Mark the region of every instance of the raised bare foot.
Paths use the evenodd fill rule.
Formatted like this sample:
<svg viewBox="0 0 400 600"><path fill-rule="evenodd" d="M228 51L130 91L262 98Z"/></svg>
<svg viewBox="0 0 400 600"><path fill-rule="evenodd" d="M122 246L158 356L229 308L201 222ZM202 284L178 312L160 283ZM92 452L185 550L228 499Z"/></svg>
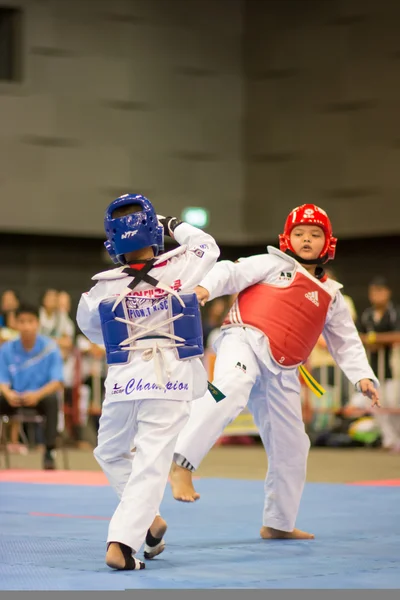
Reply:
<svg viewBox="0 0 400 600"><path fill-rule="evenodd" d="M192 472L173 463L170 475L170 480L173 496L176 500L184 502L194 502L200 498L200 494L198 494L194 488L192 481Z"/></svg>
<svg viewBox="0 0 400 600"><path fill-rule="evenodd" d="M295 528L292 532L288 532L275 529L269 527L263 526L260 531L261 539L288 539L292 540L309 539L314 539L314 534L308 533Z"/></svg>

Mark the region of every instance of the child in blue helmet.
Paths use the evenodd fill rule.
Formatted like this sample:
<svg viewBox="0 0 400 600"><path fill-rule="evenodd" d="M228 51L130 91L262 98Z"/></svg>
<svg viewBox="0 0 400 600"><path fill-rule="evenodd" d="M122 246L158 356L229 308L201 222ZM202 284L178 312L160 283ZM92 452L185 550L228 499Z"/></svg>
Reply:
<svg viewBox="0 0 400 600"><path fill-rule="evenodd" d="M188 419L191 401L204 395L207 388L207 376L201 360L203 354L200 310L194 289L215 263L219 255L219 249L212 236L175 218L157 216L151 202L143 196L128 194L112 201L105 214L106 248L118 267L95 275L96 286L81 296L76 319L82 331L94 343L105 344L108 368L97 446L94 455L121 500L110 522L107 543L106 564L112 568L120 570L144 569L145 564L134 556L145 542L144 558L152 558L163 551L166 524L158 512L166 486L177 438ZM164 234L172 237L180 246L162 254Z"/></svg>

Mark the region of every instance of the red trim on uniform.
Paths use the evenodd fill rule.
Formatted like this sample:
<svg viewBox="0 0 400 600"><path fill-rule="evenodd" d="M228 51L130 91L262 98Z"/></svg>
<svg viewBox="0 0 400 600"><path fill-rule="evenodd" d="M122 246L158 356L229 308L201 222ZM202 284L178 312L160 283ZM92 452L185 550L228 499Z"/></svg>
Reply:
<svg viewBox="0 0 400 600"><path fill-rule="evenodd" d="M129 267L136 270L140 270L145 266L146 262L142 262L144 263L137 263L129 264ZM153 266L153 268L156 268L166 266L168 262L167 260Z"/></svg>

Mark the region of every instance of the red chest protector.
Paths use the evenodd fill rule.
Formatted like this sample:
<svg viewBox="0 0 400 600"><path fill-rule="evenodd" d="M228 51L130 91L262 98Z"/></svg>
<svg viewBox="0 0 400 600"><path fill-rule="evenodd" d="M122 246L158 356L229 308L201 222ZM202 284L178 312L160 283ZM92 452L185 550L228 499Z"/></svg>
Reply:
<svg viewBox="0 0 400 600"><path fill-rule="evenodd" d="M308 358L324 328L328 310L332 301L332 296L315 281L298 271L289 285L282 287L266 283L258 283L243 290L239 295L222 326L234 325L249 326L257 329L264 333L268 338L273 359L283 367L294 367L305 362Z"/></svg>

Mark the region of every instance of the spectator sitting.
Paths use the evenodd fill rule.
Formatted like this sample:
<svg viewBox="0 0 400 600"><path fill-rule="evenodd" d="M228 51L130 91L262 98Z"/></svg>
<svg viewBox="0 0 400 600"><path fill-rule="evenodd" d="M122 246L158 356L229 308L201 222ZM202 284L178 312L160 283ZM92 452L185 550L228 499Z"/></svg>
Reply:
<svg viewBox="0 0 400 600"><path fill-rule="evenodd" d="M69 320L70 318L69 316L71 312L71 297L69 293L63 290L58 292L58 310L62 313L68 316Z"/></svg>
<svg viewBox="0 0 400 600"><path fill-rule="evenodd" d="M59 314L61 318L64 330L64 334L69 335L72 339L75 335L75 327L74 322L70 315L71 313L71 297L69 293L65 291L60 291L58 294L58 308Z"/></svg>
<svg viewBox="0 0 400 600"><path fill-rule="evenodd" d="M37 309L28 305L20 305L16 312L16 327L20 335L18 339L6 342L0 347L0 413L12 416L22 407L35 408L37 412L46 418L45 424L44 439L46 447L43 462L44 469L55 469L55 448L57 432L58 408L58 401L57 392L62 389L63 375L63 365L60 350L54 341L42 335L38 335L39 325L39 315Z"/></svg>
<svg viewBox="0 0 400 600"><path fill-rule="evenodd" d="M73 346L73 340L75 333L75 328L73 322L64 310L60 310L59 301L59 292L54 289L47 289L42 298L42 305L39 312L40 326L40 334L54 338L57 342L62 352L63 358L67 358ZM62 301L65 302L65 292Z"/></svg>
<svg viewBox="0 0 400 600"><path fill-rule="evenodd" d="M390 409L399 409L399 381L393 377L393 345L400 342L400 308L394 305L391 299L391 289L385 277L377 276L371 282L368 289L369 299L371 306L362 313L359 325L360 336L370 353L370 364L381 382L382 390L382 411L374 411L375 418L381 430L383 447L400 453L400 415L390 413ZM357 404L357 398L353 398L352 405Z"/></svg>
<svg viewBox="0 0 400 600"><path fill-rule="evenodd" d="M359 325L360 338L367 344L371 352L370 356L371 366L382 382L393 377L391 365L391 359L392 347L389 345L385 345L383 369L380 369L378 358L378 350L385 342L381 336L376 335L382 333L396 332L400 331L400 313L399 308L394 305L391 299L391 290L386 278L380 276L374 278L371 282L368 289L368 295L371 306L362 313ZM393 336L393 342L398 341L397 336ZM379 374L379 370L384 371Z"/></svg>

